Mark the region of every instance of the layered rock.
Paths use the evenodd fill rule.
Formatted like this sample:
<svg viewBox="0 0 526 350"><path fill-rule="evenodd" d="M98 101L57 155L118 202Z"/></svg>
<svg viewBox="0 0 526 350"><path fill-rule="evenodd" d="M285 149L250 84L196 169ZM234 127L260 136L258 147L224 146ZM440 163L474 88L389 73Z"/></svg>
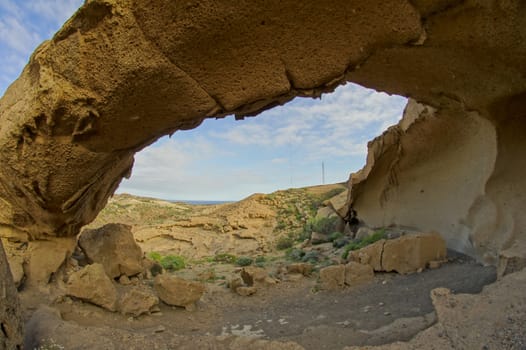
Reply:
<svg viewBox="0 0 526 350"><path fill-rule="evenodd" d="M361 264L356 262L350 262L345 265L335 265L326 267L320 270L319 276L322 288L329 290L342 288L346 286L354 286L372 281L374 277L374 270L368 265Z"/></svg>

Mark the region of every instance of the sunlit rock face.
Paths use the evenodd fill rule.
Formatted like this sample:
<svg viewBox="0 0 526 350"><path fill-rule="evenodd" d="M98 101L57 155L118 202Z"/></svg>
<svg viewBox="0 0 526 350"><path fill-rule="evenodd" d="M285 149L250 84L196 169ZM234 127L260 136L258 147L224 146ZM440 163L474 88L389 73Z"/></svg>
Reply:
<svg viewBox="0 0 526 350"><path fill-rule="evenodd" d="M135 153L163 135L198 126L204 118L235 114L239 116L253 115L298 96L318 96L348 81L413 98L428 106L417 115L424 114L372 144L369 162L359 181L353 181L350 202L360 218L372 225L392 224L435 230L446 236L451 245L477 255L495 255L499 249L509 247L524 236L523 220L525 178L523 125L526 112L526 5L520 0L494 1L383 1L381 6L370 1L274 1L262 2L142 0L88 0L52 39L37 48L25 70L0 101L0 222L6 230L24 231L30 238L74 235L100 211L123 177L129 175Z"/></svg>

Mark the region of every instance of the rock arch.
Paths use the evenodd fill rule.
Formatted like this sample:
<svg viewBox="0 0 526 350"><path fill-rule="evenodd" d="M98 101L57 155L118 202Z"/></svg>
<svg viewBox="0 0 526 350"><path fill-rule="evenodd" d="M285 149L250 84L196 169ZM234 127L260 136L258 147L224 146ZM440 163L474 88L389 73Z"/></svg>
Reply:
<svg viewBox="0 0 526 350"><path fill-rule="evenodd" d="M525 208L522 129L526 112L526 7L520 0L468 1L439 0L383 1L381 5L369 1L261 2L137 0L88 0L54 37L36 50L19 79L9 88L0 102L0 196L2 235L27 235L31 238L74 235L100 211L123 177L129 175L135 153L161 136L200 125L204 118L231 115L242 118L288 101L297 96L316 97L348 81L413 98L434 108L434 117L419 118L409 127L399 126L373 144L367 167L352 180L350 204L366 219L375 224L408 224L413 227L445 229L445 225L435 225L431 213L436 209L442 223L453 223L450 242L458 233L477 256L511 247L525 236L521 211ZM443 204L436 206L427 191L410 196L414 177L426 176L430 188L435 185L433 172L450 179L439 186ZM433 160L435 156L455 167L456 148L461 149L463 163L480 154L482 161L462 166L461 176L454 171L441 173ZM473 191L463 195L461 212L441 210L457 196L458 178L468 182ZM430 213L419 218L406 213L409 209L426 206ZM426 135L419 141L410 134ZM403 174L412 174L406 181Z"/></svg>

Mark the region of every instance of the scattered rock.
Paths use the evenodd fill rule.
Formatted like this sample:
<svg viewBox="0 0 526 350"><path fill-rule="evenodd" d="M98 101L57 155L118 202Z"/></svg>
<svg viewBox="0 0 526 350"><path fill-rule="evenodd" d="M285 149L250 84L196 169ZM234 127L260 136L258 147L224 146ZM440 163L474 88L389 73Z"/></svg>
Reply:
<svg viewBox="0 0 526 350"><path fill-rule="evenodd" d="M135 241L130 226L122 224L108 224L96 229L85 229L81 234L79 238L79 245L90 262L95 262L103 265L108 275L112 278L117 278L124 274L128 276L133 276L142 272L144 268L142 263L143 257L141 249Z"/></svg>
<svg viewBox="0 0 526 350"><path fill-rule="evenodd" d="M443 264L447 262L447 260L433 260L428 263L428 268L432 269L436 269L441 267L442 265Z"/></svg>
<svg viewBox="0 0 526 350"><path fill-rule="evenodd" d="M337 215L333 209L331 207L327 206L323 206L319 208L316 214L316 218L325 218Z"/></svg>
<svg viewBox="0 0 526 350"><path fill-rule="evenodd" d="M329 237L328 235L312 231L310 239L311 244L319 244L329 242Z"/></svg>
<svg viewBox="0 0 526 350"><path fill-rule="evenodd" d="M184 307L187 309L192 309L197 301L199 300L205 291L205 285L199 282L189 281L175 276L171 276L166 274L155 276L154 283L154 287L160 299L167 304L177 306Z"/></svg>
<svg viewBox="0 0 526 350"><path fill-rule="evenodd" d="M248 287L246 286L241 286L236 288L236 293L242 296L249 296L255 294L257 290L257 288L253 286Z"/></svg>
<svg viewBox="0 0 526 350"><path fill-rule="evenodd" d="M365 265L354 262L349 262L345 267L345 284L351 286L357 285L371 281L374 277L374 273L373 268L369 265Z"/></svg>
<svg viewBox="0 0 526 350"><path fill-rule="evenodd" d="M253 266L249 266L242 269L240 273L242 279L244 283L248 286L260 285L264 284L267 280L268 276L268 272L263 268Z"/></svg>
<svg viewBox="0 0 526 350"><path fill-rule="evenodd" d="M345 190L339 194L329 199L329 204L338 215L343 218L347 215L349 211L348 194L349 194L347 189Z"/></svg>
<svg viewBox="0 0 526 350"><path fill-rule="evenodd" d="M131 283L130 279L126 275L122 275L119 279L119 283L122 285L130 285Z"/></svg>
<svg viewBox="0 0 526 350"><path fill-rule="evenodd" d="M154 295L153 291L148 288L144 287L143 288L137 287L133 287L129 288L126 288L119 298L118 309L121 313L126 314L132 315L136 317L141 315L150 313L154 308L158 305L159 301L158 297Z"/></svg>
<svg viewBox="0 0 526 350"><path fill-rule="evenodd" d="M244 283L243 282L242 278L238 276L234 276L228 283L228 287L234 292L236 292L237 288L243 286Z"/></svg>
<svg viewBox="0 0 526 350"><path fill-rule="evenodd" d="M78 271L70 275L67 285L67 294L80 299L102 307L111 311L116 311L117 291L111 279L106 275L105 270L102 264L94 263L96 264L89 265Z"/></svg>
<svg viewBox="0 0 526 350"><path fill-rule="evenodd" d="M425 268L428 262L435 260L443 260L446 256L446 245L444 239L437 233L426 234L406 235L394 240L387 240L384 245L382 259L382 267L386 272L395 271L404 274L414 272L421 268Z"/></svg>
<svg viewBox="0 0 526 350"><path fill-rule="evenodd" d="M300 274L305 276L309 276L313 270L313 266L311 264L307 263L294 263L287 266L287 273L292 274Z"/></svg>

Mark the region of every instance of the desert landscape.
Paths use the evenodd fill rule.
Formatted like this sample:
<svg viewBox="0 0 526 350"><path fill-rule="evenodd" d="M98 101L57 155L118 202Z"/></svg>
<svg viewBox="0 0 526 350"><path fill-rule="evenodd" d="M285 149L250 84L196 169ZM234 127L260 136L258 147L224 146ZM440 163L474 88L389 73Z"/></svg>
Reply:
<svg viewBox="0 0 526 350"><path fill-rule="evenodd" d="M522 0L386 0L380 4L370 1L270 1L260 2L137 0L86 0L52 37L39 45L0 99L0 349L526 349L526 157L526 43L526 6ZM115 193L123 179L130 177L139 153L164 136L183 137L178 132L196 128L206 120L231 118L239 121L303 98L325 97L349 82L408 99L399 121L367 143L366 164L342 183L253 194L240 201L214 205L196 205ZM216 186L215 171L200 171L201 185ZM8 13L22 3L0 2L0 8ZM236 186L259 175L255 172L235 178ZM326 119L339 125L350 110ZM22 44L2 33L2 40L20 49ZM330 148L336 153L357 152L342 146ZM329 144L341 136L337 129L324 143ZM0 27L18 23L15 14ZM54 12L45 6L33 8L48 14ZM25 34L22 24L10 32ZM296 123L313 123L300 115ZM191 146L190 157L200 153ZM36 40L30 33L21 38Z"/></svg>
<svg viewBox="0 0 526 350"><path fill-rule="evenodd" d="M484 328L477 315L462 315L461 320L448 314L448 308L467 309L471 304L492 298L493 309L502 313L507 325L480 346L520 349L524 338L513 338L514 325L522 326L524 314L503 311L502 307L522 302L523 296L519 290L513 299L507 292L505 300L491 289L498 275L494 267L482 265L466 255L446 249L445 241L435 233L417 233L394 227L371 229L358 222L347 224L336 214L346 202L347 190L343 183L253 195L239 202L211 205L194 205L133 196L125 194L114 196L93 223L84 229L76 240L48 242L47 250L54 250L54 257L33 245L11 239L4 243L19 292L26 329L25 348L32 349L118 349L231 348L338 349L388 344L416 339L421 332L442 332L438 340L453 342L440 329L460 326L470 316L477 327ZM38 265L26 263L35 259L39 261ZM440 342L434 348L443 348Z"/></svg>

